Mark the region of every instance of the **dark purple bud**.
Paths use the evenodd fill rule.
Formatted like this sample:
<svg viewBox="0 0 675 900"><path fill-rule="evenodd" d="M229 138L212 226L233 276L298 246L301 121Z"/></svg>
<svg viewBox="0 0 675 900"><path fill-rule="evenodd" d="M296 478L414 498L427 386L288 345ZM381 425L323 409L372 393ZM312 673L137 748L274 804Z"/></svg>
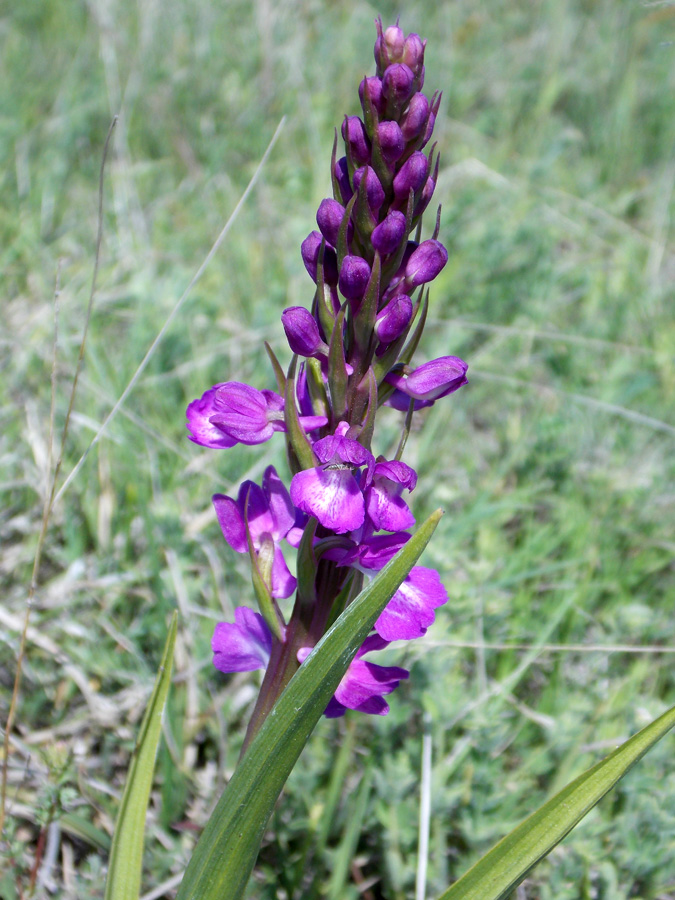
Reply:
<svg viewBox="0 0 675 900"><path fill-rule="evenodd" d="M372 247L379 252L382 257L391 254L398 248L405 237L406 229L406 217L401 211L391 211L381 223L374 228L371 237Z"/></svg>
<svg viewBox="0 0 675 900"><path fill-rule="evenodd" d="M403 293L393 298L378 314L375 326L375 331L379 340L383 343L387 344L397 339L405 330L408 326L412 316L413 308L411 298Z"/></svg>
<svg viewBox="0 0 675 900"><path fill-rule="evenodd" d="M381 19L376 20L377 38L375 43L374 52L375 60L377 65L380 70L384 70L393 62L399 61L404 51L405 43L405 36L403 31L398 25L390 26L383 32Z"/></svg>
<svg viewBox="0 0 675 900"><path fill-rule="evenodd" d="M304 264L310 276L316 283L317 279L317 269L320 250L323 239L321 234L316 231L312 231L302 243L301 248L301 253ZM331 247L325 246L323 262L324 268L324 279L327 284L337 284L337 257L335 251Z"/></svg>
<svg viewBox="0 0 675 900"><path fill-rule="evenodd" d="M413 91L414 75L411 69L406 65L397 63L389 66L384 73L382 85L383 94L391 108L401 108L409 99Z"/></svg>
<svg viewBox="0 0 675 900"><path fill-rule="evenodd" d="M426 42L421 39L416 33L411 33L405 39L404 45L401 54L398 58L412 70L415 76L419 76L423 69L424 61L424 53Z"/></svg>
<svg viewBox="0 0 675 900"><path fill-rule="evenodd" d="M291 351L303 357L310 357L320 353L324 356L328 351L328 346L321 338L317 322L307 309L298 306L288 308L283 311L281 318Z"/></svg>
<svg viewBox="0 0 675 900"><path fill-rule="evenodd" d="M369 166L365 166L355 170L353 178L354 189L357 191L365 172L366 182L366 190L368 205L373 214L377 214L385 199L385 192L374 170Z"/></svg>
<svg viewBox="0 0 675 900"><path fill-rule="evenodd" d="M359 301L363 297L370 278L371 273L370 268L366 260L358 256L349 255L344 258L340 272L339 279L339 288L345 298L354 301Z"/></svg>
<svg viewBox="0 0 675 900"><path fill-rule="evenodd" d="M329 244L337 248L339 230L345 214L345 208L335 200L329 199L324 199L321 203L318 209L316 218L321 232ZM347 237L350 241L353 230L352 224L348 223Z"/></svg>
<svg viewBox="0 0 675 900"><path fill-rule="evenodd" d="M350 182L347 158L342 156L335 164L335 174L344 204L348 203L351 198L353 192Z"/></svg>
<svg viewBox="0 0 675 900"><path fill-rule="evenodd" d="M400 123L401 130L405 141L410 142L420 135L424 129L429 115L430 106L427 97L422 93L418 92L413 95Z"/></svg>
<svg viewBox="0 0 675 900"><path fill-rule="evenodd" d="M393 165L403 154L405 147L405 141L401 129L397 123L393 121L383 121L378 126L378 138L382 156L387 164Z"/></svg>
<svg viewBox="0 0 675 900"><path fill-rule="evenodd" d="M419 201L414 208L413 212L413 216L419 216L425 211L431 200L435 189L435 181L430 175L426 182Z"/></svg>
<svg viewBox="0 0 675 900"><path fill-rule="evenodd" d="M359 95L363 110L365 115L367 115L367 101L369 100L379 117L384 113L386 103L383 94L382 80L375 76L370 76L363 79L359 86Z"/></svg>
<svg viewBox="0 0 675 900"><path fill-rule="evenodd" d="M409 258L405 269L406 283L409 289L433 281L448 262L448 254L446 249L439 241L431 239L421 243Z"/></svg>
<svg viewBox="0 0 675 900"><path fill-rule="evenodd" d="M415 151L405 162L395 177L393 182L393 186L395 197L401 202L407 202L411 188L415 194L422 189L428 176L429 162L426 156L421 151Z"/></svg>
<svg viewBox="0 0 675 900"><path fill-rule="evenodd" d="M466 372L469 366L458 357L446 356L429 361L408 373L391 373L386 376L385 381L404 393L409 397L419 400L432 402L453 392L463 385L467 383Z"/></svg>
<svg viewBox="0 0 675 900"><path fill-rule="evenodd" d="M341 131L343 139L349 147L355 165L360 166L369 162L371 155L371 147L362 120L356 116L347 116L343 122Z"/></svg>

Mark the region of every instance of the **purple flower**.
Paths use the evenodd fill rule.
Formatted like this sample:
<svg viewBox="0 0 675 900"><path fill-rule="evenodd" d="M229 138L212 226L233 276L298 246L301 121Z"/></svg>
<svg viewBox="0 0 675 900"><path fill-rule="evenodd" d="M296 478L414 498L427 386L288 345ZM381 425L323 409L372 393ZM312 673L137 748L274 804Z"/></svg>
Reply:
<svg viewBox="0 0 675 900"><path fill-rule="evenodd" d="M406 234L406 217L402 212L393 210L389 212L385 219L374 228L371 237L372 246L376 250L383 256L389 255L398 249Z"/></svg>
<svg viewBox="0 0 675 900"><path fill-rule="evenodd" d="M249 480L241 484L236 501L222 494L214 494L213 499L215 511L225 539L236 552L247 553L246 517L254 550L258 553L267 545L273 552L270 592L274 598L286 598L292 594L296 586L296 580L289 571L279 544L296 527L296 513L287 490L272 465L265 470L261 487Z"/></svg>
<svg viewBox="0 0 675 900"><path fill-rule="evenodd" d="M374 462L374 456L356 441L337 433L317 441L313 446L314 452L323 465L298 472L291 481L290 496L294 505L304 512L315 517L325 527L339 534L353 531L363 524L365 517L365 506L361 485L353 473L365 464L368 470L367 481Z"/></svg>
<svg viewBox="0 0 675 900"><path fill-rule="evenodd" d="M225 446L232 446L236 443L255 445L269 440L275 431L285 431L283 397L270 390L260 391L248 385L237 382L225 382L206 392L198 403L195 416L194 403L188 407L189 428L193 431L192 440L205 446L216 447L223 446L214 440L213 433L205 424L205 420L228 440ZM309 431L328 423L325 417L309 416L299 419L305 430Z"/></svg>
<svg viewBox="0 0 675 900"><path fill-rule="evenodd" d="M468 366L463 360L454 356L445 356L430 361L407 373L404 371L400 373L390 372L384 380L408 397L420 401L425 405L431 405L434 401L455 391L467 383L466 373Z"/></svg>
<svg viewBox="0 0 675 900"><path fill-rule="evenodd" d="M394 63L385 70L382 81L382 86L383 94L393 111L400 109L409 99L413 93L414 79L414 73L407 65L400 63Z"/></svg>
<svg viewBox="0 0 675 900"><path fill-rule="evenodd" d="M409 289L434 280L447 263L448 259L448 253L444 246L437 240L430 239L421 243L410 256L405 269L406 283Z"/></svg>
<svg viewBox="0 0 675 900"><path fill-rule="evenodd" d="M422 93L419 92L413 95L403 116L400 125L401 130L405 141L410 142L420 135L425 127L429 115L430 107L427 97Z"/></svg>
<svg viewBox="0 0 675 900"><path fill-rule="evenodd" d="M364 113L366 116L368 108L367 103L370 102L378 115L382 115L385 110L386 102L383 96L382 85L382 80L378 77L374 76L370 76L363 79L359 86L359 95Z"/></svg>
<svg viewBox="0 0 675 900"><path fill-rule="evenodd" d="M302 243L301 248L301 254L306 270L316 284L318 274L318 264L321 246L323 239L322 235L316 231L312 231ZM337 284L337 257L334 249L327 245L324 249L323 263L324 273L324 279L327 284Z"/></svg>
<svg viewBox="0 0 675 900"><path fill-rule="evenodd" d="M392 532L402 531L414 525L415 519L405 502L401 499L401 494L404 489L411 491L415 488L417 481L416 471L401 461L394 460L377 462L374 468L372 481L366 494L366 510L369 518L376 530L384 530Z"/></svg>
<svg viewBox="0 0 675 900"><path fill-rule="evenodd" d="M371 149L369 140L366 134L365 128L361 119L356 116L347 116L343 122L342 127L342 136L351 153L352 158L356 166L364 165L370 161Z"/></svg>
<svg viewBox="0 0 675 900"><path fill-rule="evenodd" d="M409 671L399 667L384 667L361 659L366 653L386 647L388 642L383 640L377 635L371 635L363 643L339 684L324 713L328 719L343 716L347 708L370 714L386 715L390 708L383 697L396 689L401 681L409 677ZM301 664L311 652L311 648L301 648L296 655Z"/></svg>
<svg viewBox="0 0 675 900"><path fill-rule="evenodd" d="M427 178L429 169L429 162L425 154L420 151L415 151L406 161L396 175L393 182L394 193L399 203L407 203L410 190L416 195L423 187Z"/></svg>
<svg viewBox="0 0 675 900"><path fill-rule="evenodd" d="M448 602L447 593L436 570L420 566L415 566L393 596L375 623L375 629L380 636L388 641L413 639L423 636L435 618L434 609Z"/></svg>
<svg viewBox="0 0 675 900"><path fill-rule="evenodd" d="M426 43L415 33L411 33L406 37L401 56L401 61L410 67L417 78L423 77L424 65L424 54Z"/></svg>
<svg viewBox="0 0 675 900"><path fill-rule="evenodd" d="M374 170L369 166L364 166L357 169L354 173L353 179L354 191L358 190L363 177L366 177L366 193L368 206L373 215L376 216L385 200L385 192Z"/></svg>
<svg viewBox="0 0 675 900"><path fill-rule="evenodd" d="M321 338L317 322L308 310L303 307L296 306L288 308L282 313L281 320L292 352L304 357L326 356L328 352L328 346Z"/></svg>
<svg viewBox="0 0 675 900"><path fill-rule="evenodd" d="M413 308L411 298L404 294L398 294L377 314L375 326L376 335L382 344L386 345L395 340L405 331L409 324L412 316Z"/></svg>
<svg viewBox="0 0 675 900"><path fill-rule="evenodd" d="M235 612L235 623L218 623L215 628L212 640L212 648L214 655L213 663L216 668L225 673L249 671L267 667L272 647L272 636L262 616L246 607L236 607Z"/></svg>
<svg viewBox="0 0 675 900"><path fill-rule="evenodd" d="M348 162L346 156L342 156L335 164L335 176L337 180L342 200L344 204L348 203L353 193L350 180Z"/></svg>
<svg viewBox="0 0 675 900"><path fill-rule="evenodd" d="M384 70L393 62L399 61L404 51L405 43L405 36L403 31L398 25L390 26L383 32L383 26L381 18L379 16L375 23L378 35L375 43L374 52L375 60L378 68Z"/></svg>
<svg viewBox="0 0 675 900"><path fill-rule="evenodd" d="M378 571L389 562L411 537L407 532L398 532L393 534L374 535L362 536L359 543L355 544L353 548L334 557L340 566L350 566L370 576L373 571Z"/></svg>
<svg viewBox="0 0 675 900"><path fill-rule="evenodd" d="M327 198L322 201L318 209L316 218L321 232L328 243L336 248L338 241L339 230L345 215L345 207L333 199ZM347 238L350 242L353 232L353 224L349 222L347 228Z"/></svg>
<svg viewBox="0 0 675 900"><path fill-rule="evenodd" d="M347 255L343 260L339 278L339 288L344 297L352 301L360 301L365 293L371 274L370 267L365 259L361 257L353 255Z"/></svg>
<svg viewBox="0 0 675 900"><path fill-rule="evenodd" d="M393 121L383 121L378 126L378 139L383 158L390 166L400 159L405 149L405 141L401 129L397 123Z"/></svg>
<svg viewBox="0 0 675 900"><path fill-rule="evenodd" d="M190 432L189 439L199 445L215 449L222 449L234 446L238 441L227 435L219 428L210 422L210 418L215 412L214 404L217 391L225 384L217 384L205 392L201 398L193 400L186 409L187 427Z"/></svg>

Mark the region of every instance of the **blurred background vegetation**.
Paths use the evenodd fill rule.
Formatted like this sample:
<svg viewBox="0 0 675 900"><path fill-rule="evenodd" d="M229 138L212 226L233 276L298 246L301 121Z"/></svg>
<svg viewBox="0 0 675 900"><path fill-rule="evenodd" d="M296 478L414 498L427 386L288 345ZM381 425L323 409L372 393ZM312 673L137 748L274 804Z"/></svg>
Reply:
<svg viewBox="0 0 675 900"><path fill-rule="evenodd" d="M444 90L436 134L443 164L437 190L450 262L432 289L432 315L418 359L453 353L469 361L470 386L428 411L408 444L407 457L422 476L412 504L419 520L440 504L447 510L425 559L441 571L451 598L425 639L388 650L386 662L411 667L411 679L392 696L390 716L321 722L270 823L250 898L412 898L414 890L423 719L429 719L433 753L429 896L433 896L546 797L674 702L675 323L672 308L675 279L675 9L671 3L603 0L443 0L407 3L401 25L428 38L426 88ZM106 175L104 229L98 290L63 472L70 472L121 393L242 194L282 116L282 135L230 234L161 342L144 374L56 507L41 565L10 762L9 813L0 896L26 896L40 830L47 838L36 890L78 900L102 897L107 845L133 742L174 607L181 616L177 663L149 817L144 897L170 898L202 824L233 768L255 691L255 675L220 676L210 665L213 624L252 598L246 561L226 547L210 509L211 492L231 492L272 462L285 472L282 440L216 454L186 441L184 405L215 382L237 378L263 388L272 384L263 338L287 361L279 315L284 306L311 303L312 289L298 252L328 187L333 128L358 109L357 84L372 68L373 18L392 22L401 10L393 4L319 0L143 0L23 0L0 13L0 269L3 273L0 344L0 674L5 722L46 485L55 282L60 281L56 423L63 423L93 271L99 164L110 119L120 113ZM672 738L662 742L517 891L518 899L675 898L675 773ZM382 415L379 452L395 442L401 418Z"/></svg>

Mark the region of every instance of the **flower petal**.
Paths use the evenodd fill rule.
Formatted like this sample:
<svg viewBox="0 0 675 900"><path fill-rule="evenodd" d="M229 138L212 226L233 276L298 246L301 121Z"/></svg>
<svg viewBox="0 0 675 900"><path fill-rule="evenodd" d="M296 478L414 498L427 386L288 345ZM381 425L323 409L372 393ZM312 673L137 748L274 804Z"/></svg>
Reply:
<svg viewBox="0 0 675 900"><path fill-rule="evenodd" d="M447 601L447 593L436 570L420 566L415 566L400 586L375 623L375 629L379 635L388 641L414 639L422 636L433 622L435 617L433 610Z"/></svg>
<svg viewBox="0 0 675 900"><path fill-rule="evenodd" d="M189 439L195 443L209 448L220 449L232 447L237 443L235 439L226 434L216 425L210 421L210 417L215 414L214 404L217 391L224 384L217 384L205 392L202 397L194 400L189 404L186 411L187 427L190 432Z"/></svg>
<svg viewBox="0 0 675 900"><path fill-rule="evenodd" d="M350 469L331 469L314 468L300 471L293 477L290 488L290 496L295 506L318 519L321 524L339 534L348 532L360 527L365 518L365 508L363 496L356 480Z"/></svg>
<svg viewBox="0 0 675 900"><path fill-rule="evenodd" d="M262 616L246 607L237 607L235 611L235 623L217 623L212 640L212 649L214 653L214 666L223 672L253 671L267 666L271 652L272 638L269 629Z"/></svg>

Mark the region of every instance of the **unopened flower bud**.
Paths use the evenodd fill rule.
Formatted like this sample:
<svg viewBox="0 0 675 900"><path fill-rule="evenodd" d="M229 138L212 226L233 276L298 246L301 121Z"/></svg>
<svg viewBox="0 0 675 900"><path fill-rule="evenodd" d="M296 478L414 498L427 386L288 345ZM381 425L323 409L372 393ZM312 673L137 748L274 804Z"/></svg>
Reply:
<svg viewBox="0 0 675 900"><path fill-rule="evenodd" d="M422 93L418 92L413 95L403 116L400 123L400 127L405 141L410 142L419 136L425 128L429 114L430 107L427 97Z"/></svg>
<svg viewBox="0 0 675 900"><path fill-rule="evenodd" d="M420 74L423 68L424 60L424 52L426 43L415 33L411 33L405 39L404 45L399 59L411 69L416 77Z"/></svg>
<svg viewBox="0 0 675 900"><path fill-rule="evenodd" d="M374 170L369 166L365 166L355 170L353 178L354 189L358 190L362 179L365 175L366 181L366 191L369 209L376 216L385 199L385 192Z"/></svg>
<svg viewBox="0 0 675 900"><path fill-rule="evenodd" d="M393 253L398 248L405 237L406 229L406 217L401 211L391 211L381 223L374 228L371 237L372 247L379 252L381 256L386 256Z"/></svg>
<svg viewBox="0 0 675 900"><path fill-rule="evenodd" d="M335 200L327 198L322 201L318 209L316 218L321 232L329 244L337 248L339 230L345 215L345 208ZM350 221L348 224L347 235L349 241L351 237L353 231L353 227Z"/></svg>
<svg viewBox="0 0 675 900"><path fill-rule="evenodd" d="M349 176L348 162L346 157L342 157L335 163L335 173L343 203L347 204L351 198L353 192L352 189Z"/></svg>
<svg viewBox="0 0 675 900"><path fill-rule="evenodd" d="M413 92L414 75L411 69L407 65L397 63L389 66L384 73L383 77L382 86L383 95L388 102L388 109L396 110L401 109L411 96Z"/></svg>
<svg viewBox="0 0 675 900"><path fill-rule="evenodd" d="M429 162L426 156L421 151L415 151L405 162L395 177L393 183L394 194L397 200L403 203L407 202L410 190L415 194L422 189L428 176Z"/></svg>
<svg viewBox="0 0 675 900"><path fill-rule="evenodd" d="M448 262L448 254L446 249L439 241L431 239L421 243L410 256L405 269L406 283L408 289L433 281Z"/></svg>
<svg viewBox="0 0 675 900"><path fill-rule="evenodd" d="M458 357L446 356L429 361L412 371L388 374L384 380L411 398L422 401L427 405L444 396L455 391L460 387L467 383L466 372L469 366Z"/></svg>
<svg viewBox="0 0 675 900"><path fill-rule="evenodd" d="M360 301L364 294L370 278L371 272L370 267L365 259L358 256L349 255L344 258L340 272L339 279L339 288L344 297L352 301Z"/></svg>
<svg viewBox="0 0 675 900"><path fill-rule="evenodd" d="M401 335L409 325L412 315L413 308L411 298L403 293L396 296L378 313L375 326L375 331L379 340L385 344L391 343Z"/></svg>
<svg viewBox="0 0 675 900"><path fill-rule="evenodd" d="M405 141L401 129L397 123L393 121L383 121L378 126L378 139L382 155L386 163L393 165L403 154L405 147Z"/></svg>
<svg viewBox="0 0 675 900"><path fill-rule="evenodd" d="M328 351L328 347L321 337L316 320L306 308L297 306L285 309L282 314L281 319L292 352L304 357L310 357L319 353L325 355Z"/></svg>
<svg viewBox="0 0 675 900"><path fill-rule="evenodd" d="M390 26L383 33L381 20L377 20L376 24L378 35L375 43L374 52L375 60L379 70L385 70L391 63L399 61L404 51L405 43L405 36L403 31L398 25Z"/></svg>
<svg viewBox="0 0 675 900"><path fill-rule="evenodd" d="M312 231L302 243L301 248L301 253L304 264L310 276L315 282L317 281L318 265L320 250L323 239L321 234L316 231ZM324 252L323 262L324 274L324 279L327 284L337 284L337 257L334 249L326 245Z"/></svg>
<svg viewBox="0 0 675 900"><path fill-rule="evenodd" d="M343 139L348 147L355 165L358 166L364 165L370 161L371 151L370 142L366 134L364 125L361 119L356 116L347 116L343 122L341 131Z"/></svg>
<svg viewBox="0 0 675 900"><path fill-rule="evenodd" d="M379 116L383 115L386 105L386 101L383 95L383 89L382 80L378 77L374 76L364 77L359 86L359 95L363 110L365 115L367 115L368 100Z"/></svg>

